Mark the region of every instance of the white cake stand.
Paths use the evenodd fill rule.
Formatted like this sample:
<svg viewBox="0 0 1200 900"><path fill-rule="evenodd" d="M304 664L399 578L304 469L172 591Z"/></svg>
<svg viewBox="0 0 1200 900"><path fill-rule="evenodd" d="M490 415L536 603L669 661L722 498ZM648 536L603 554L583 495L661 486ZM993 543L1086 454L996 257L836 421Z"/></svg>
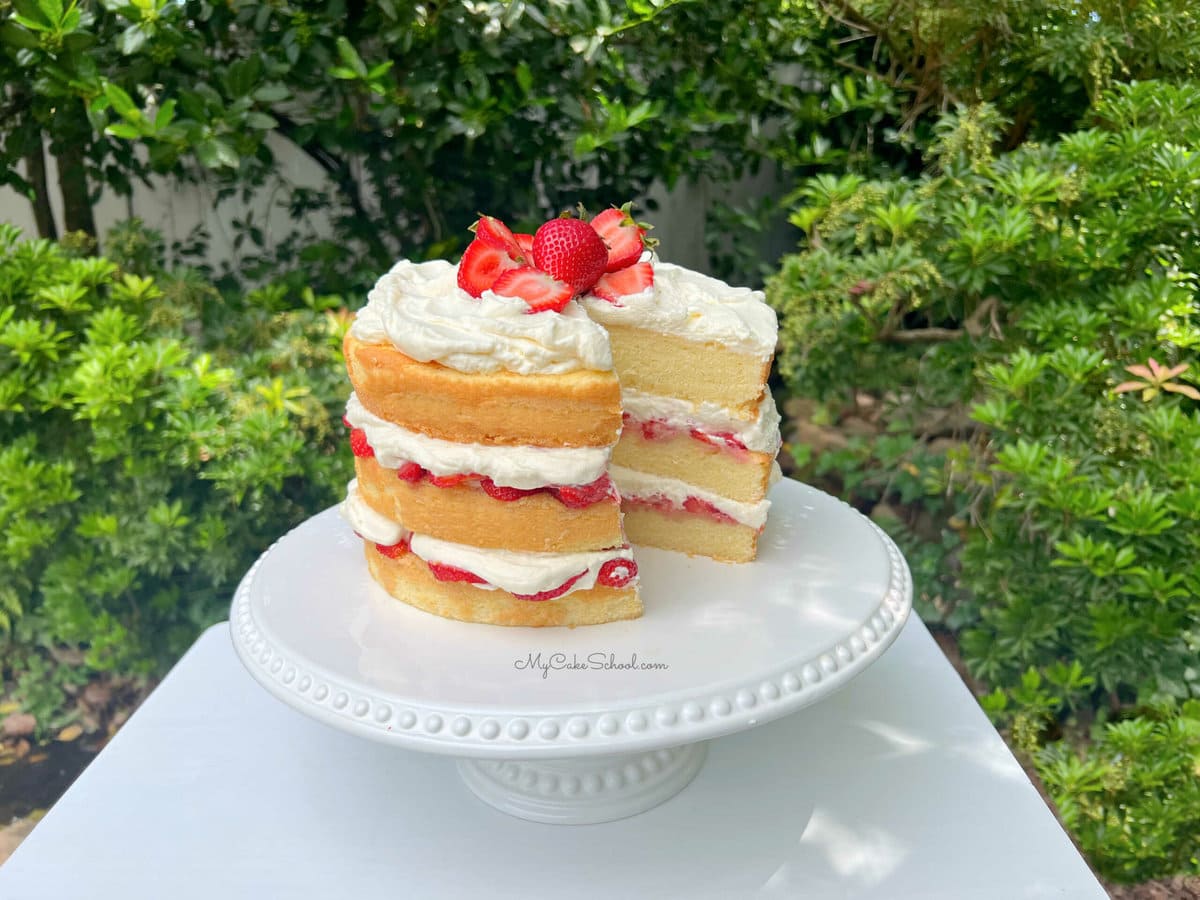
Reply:
<svg viewBox="0 0 1200 900"><path fill-rule="evenodd" d="M368 577L360 541L332 508L302 523L263 554L243 579L232 603L231 626L236 651L255 679L286 704L339 729L407 749L458 756L461 776L481 799L510 814L539 822L577 824L614 820L653 808L684 788L703 764L707 740L771 721L824 697L861 672L892 643L912 606L910 571L892 541L874 524L843 503L799 482L783 480L772 491L773 506L756 563L734 566L662 551L638 549L645 616L635 621L575 628L508 628L457 622L426 614L391 598Z"/></svg>

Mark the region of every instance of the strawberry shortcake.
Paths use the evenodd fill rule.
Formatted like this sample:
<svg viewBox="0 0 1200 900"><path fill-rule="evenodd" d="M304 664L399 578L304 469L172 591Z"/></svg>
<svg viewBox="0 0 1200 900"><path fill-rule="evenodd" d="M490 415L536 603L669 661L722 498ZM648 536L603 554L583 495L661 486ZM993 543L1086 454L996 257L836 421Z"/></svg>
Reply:
<svg viewBox="0 0 1200 900"><path fill-rule="evenodd" d="M735 562L752 560L769 505L766 497L779 444L778 417L765 384L775 343L775 317L760 295L654 260L644 226L634 221L627 207L608 209L590 220L565 215L545 223L532 234L516 234L495 217L481 216L460 263L401 261L378 281L345 338L345 357L353 390L345 414L357 470L341 512L364 542L369 572L389 594L426 611L461 620L506 625L581 625L635 618L643 613L632 542Z"/></svg>

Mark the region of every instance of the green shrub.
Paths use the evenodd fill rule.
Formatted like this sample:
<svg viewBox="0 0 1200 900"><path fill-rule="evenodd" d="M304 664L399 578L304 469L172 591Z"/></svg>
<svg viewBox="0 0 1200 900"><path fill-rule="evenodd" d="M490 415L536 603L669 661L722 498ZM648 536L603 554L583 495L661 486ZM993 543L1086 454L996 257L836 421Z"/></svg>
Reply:
<svg viewBox="0 0 1200 900"><path fill-rule="evenodd" d="M29 670L28 656L37 646L70 645L86 648L87 666L149 673L174 660L203 626L223 618L234 584L256 555L287 528L336 499L350 470L339 421L344 390L339 341L346 325L338 298L288 297L284 289L269 285L250 297L224 298L192 273L139 273L154 256L154 236L128 225L112 242L124 265L100 257L74 256L45 240L21 241L15 228L0 224L0 532L0 626L9 638L8 665Z"/></svg>
<svg viewBox="0 0 1200 900"><path fill-rule="evenodd" d="M1200 356L1200 232L1200 86L1146 83L1115 88L1099 100L1090 129L996 156L1001 119L985 106L943 118L929 152L936 165L921 177L878 180L825 176L804 183L793 220L807 235L803 251L786 259L767 292L782 314L780 368L792 392L819 400L825 422L861 424L864 395L878 412L859 437L828 453L794 448L809 477L828 475L864 509L882 501L900 512L900 539L932 551L938 567L915 566L925 614L960 630L960 648L970 672L999 690L987 705L1030 751L1063 730L1075 736L1084 723L1155 703L1200 696L1200 561ZM1141 877L1155 865L1149 856L1125 875ZM1183 858L1174 852L1153 857L1164 867Z"/></svg>
<svg viewBox="0 0 1200 900"><path fill-rule="evenodd" d="M582 200L591 207L645 194L652 182L705 177L725 183L771 157L770 147L810 146L825 118L826 94L811 77L802 86L788 68L827 69L845 51L820 34L819 18L809 5L769 0L684 3L677 0L578 0L568 3L503 2L320 4L231 2L73 4L55 0L17 0L0 8L0 80L13 85L0 118L0 179L30 193L53 225L41 150L44 136L61 164L75 160L78 177L61 183L67 229L92 230L87 191L103 184L122 194L152 174L212 182L219 202L237 197L245 187L265 186L297 225L297 234L271 236L252 215L229 215L238 245L236 277L271 277L278 257L301 258L310 278L356 284L398 257L453 256L480 208L528 224ZM280 171L274 155L282 145L304 154L328 177L329 190L301 189ZM317 236L307 226L312 212L328 212L334 233Z"/></svg>
<svg viewBox="0 0 1200 900"><path fill-rule="evenodd" d="M1061 741L1047 747L1036 756L1037 770L1055 802L1062 819L1105 878L1119 882L1144 880L1166 873L1200 872L1200 775L1196 772L1200 753L1200 703L1192 699L1180 707L1171 704L1141 716L1105 726L1098 734L1094 745L1076 750Z"/></svg>

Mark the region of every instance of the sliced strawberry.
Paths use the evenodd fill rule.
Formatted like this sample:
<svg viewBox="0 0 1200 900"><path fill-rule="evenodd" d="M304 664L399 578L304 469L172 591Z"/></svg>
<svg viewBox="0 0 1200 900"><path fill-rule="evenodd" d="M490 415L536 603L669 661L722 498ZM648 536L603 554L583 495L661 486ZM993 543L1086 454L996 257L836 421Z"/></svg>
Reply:
<svg viewBox="0 0 1200 900"><path fill-rule="evenodd" d="M421 480L428 472L418 464L412 461L407 461L400 466L397 470L397 475L400 480L412 483Z"/></svg>
<svg viewBox="0 0 1200 900"><path fill-rule="evenodd" d="M407 539L403 539L399 542L392 545L384 545L376 542L375 546L379 553L389 558L394 559L404 555L409 551L409 543Z"/></svg>
<svg viewBox="0 0 1200 900"><path fill-rule="evenodd" d="M569 579L557 588L533 594L513 594L520 599L531 601L541 601L554 599L567 593L577 581L587 574L586 570Z"/></svg>
<svg viewBox="0 0 1200 900"><path fill-rule="evenodd" d="M479 584L486 583L486 580L479 576L466 570L446 564L434 562L428 562L428 567L437 580L445 582L465 582Z"/></svg>
<svg viewBox="0 0 1200 900"><path fill-rule="evenodd" d="M363 429L356 428L351 431L350 439L350 443L353 454L357 457L367 458L375 456L375 451L370 445Z"/></svg>
<svg viewBox="0 0 1200 900"><path fill-rule="evenodd" d="M457 275L457 285L472 296L479 297L485 291L493 287L498 278L506 271L516 268L521 264L511 258L505 249L492 246L480 238L476 238L468 247L460 262Z"/></svg>
<svg viewBox="0 0 1200 900"><path fill-rule="evenodd" d="M472 228L478 240L482 241L489 246L506 252L510 258L522 264L526 262L524 251L511 230L500 220L491 216L482 215Z"/></svg>
<svg viewBox="0 0 1200 900"><path fill-rule="evenodd" d="M606 272L614 272L632 265L638 261L644 249L644 229L637 224L630 213L628 204L622 208L611 208L602 212L592 219L590 224L594 228L608 248L608 257Z"/></svg>
<svg viewBox="0 0 1200 900"><path fill-rule="evenodd" d="M641 293L652 287L654 282L653 270L650 262L640 262L615 272L605 273L590 290L594 295L610 302L618 304L623 297Z"/></svg>
<svg viewBox="0 0 1200 900"><path fill-rule="evenodd" d="M624 558L615 558L605 562L598 573L597 582L606 587L621 588L626 586L636 578L638 573L638 568L635 560Z"/></svg>
<svg viewBox="0 0 1200 900"><path fill-rule="evenodd" d="M661 440L669 438L675 434L676 430L665 421L660 419L651 419L640 422L640 428L643 439L647 441Z"/></svg>
<svg viewBox="0 0 1200 900"><path fill-rule="evenodd" d="M342 420L343 424L348 428L353 429L353 425L352 424L346 415L343 415Z"/></svg>
<svg viewBox="0 0 1200 900"><path fill-rule="evenodd" d="M630 508L650 508L660 512L667 513L677 512L678 508L670 499L660 494L655 494L646 496L622 497L622 506Z"/></svg>
<svg viewBox="0 0 1200 900"><path fill-rule="evenodd" d="M612 484L609 476L605 475L588 485L564 485L556 488L555 492L559 500L568 508L579 509L607 499L612 494Z"/></svg>
<svg viewBox="0 0 1200 900"><path fill-rule="evenodd" d="M549 310L560 312L575 294L570 286L531 266L525 266L504 272L491 288L497 295L521 298L528 304L531 312L539 312Z"/></svg>
<svg viewBox="0 0 1200 900"><path fill-rule="evenodd" d="M430 482L435 486L441 488L453 487L462 483L472 477L467 474L451 474L453 475L443 476L430 475Z"/></svg>
<svg viewBox="0 0 1200 900"><path fill-rule="evenodd" d="M519 489L514 487L498 485L491 479L484 476L480 481L480 485L484 492L494 499L506 502L511 502L539 492L540 489Z"/></svg>
<svg viewBox="0 0 1200 900"><path fill-rule="evenodd" d="M514 235L516 241L521 250L522 254L526 260L532 260L532 249L534 236L530 234L519 233Z"/></svg>
<svg viewBox="0 0 1200 900"><path fill-rule="evenodd" d="M713 504L700 498L692 496L689 496L684 500L683 507L686 511L694 514L705 515L718 520L732 523L737 520L722 511Z"/></svg>

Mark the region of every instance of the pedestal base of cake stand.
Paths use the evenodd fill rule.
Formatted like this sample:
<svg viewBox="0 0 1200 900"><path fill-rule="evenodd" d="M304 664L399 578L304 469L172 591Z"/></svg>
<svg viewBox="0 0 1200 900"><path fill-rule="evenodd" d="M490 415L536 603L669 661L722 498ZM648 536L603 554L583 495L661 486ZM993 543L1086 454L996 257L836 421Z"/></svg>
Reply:
<svg viewBox="0 0 1200 900"><path fill-rule="evenodd" d="M629 817L658 806L686 787L703 765L707 752L707 741L679 747L636 753L541 761L458 760L458 769L464 781L477 797L501 811L520 818L548 824L595 824Z"/></svg>
<svg viewBox="0 0 1200 900"><path fill-rule="evenodd" d="M510 814L545 823L595 823L633 815L663 802L686 786L704 762L706 741L772 721L826 696L865 669L891 645L911 608L912 588L908 568L893 542L871 522L843 503L801 483L784 480L772 488L772 510L754 563L733 565L637 547L645 614L637 620L574 628L505 628L447 620L421 612L386 594L368 575L361 541L331 508L298 526L259 558L240 584L230 612L234 649L255 679L272 694L298 711L345 731L407 750L454 756L467 786L484 801Z"/></svg>

